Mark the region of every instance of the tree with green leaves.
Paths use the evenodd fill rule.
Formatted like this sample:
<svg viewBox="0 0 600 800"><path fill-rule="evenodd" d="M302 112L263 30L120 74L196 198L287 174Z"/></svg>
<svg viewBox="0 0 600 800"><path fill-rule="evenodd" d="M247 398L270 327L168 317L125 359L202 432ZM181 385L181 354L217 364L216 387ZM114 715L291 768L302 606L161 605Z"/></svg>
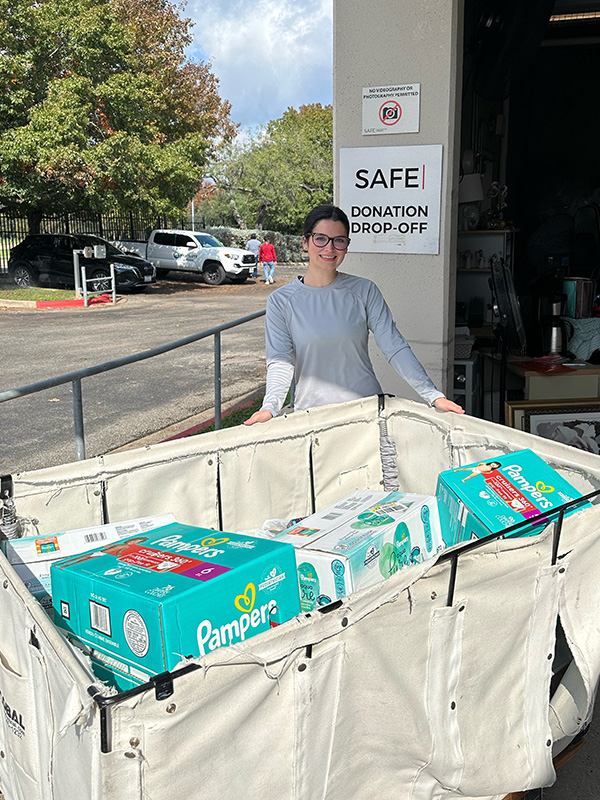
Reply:
<svg viewBox="0 0 600 800"><path fill-rule="evenodd" d="M0 205L28 216L31 230L35 230L43 214L75 210L99 211L134 209L150 213L171 213L183 210L201 182L206 162L217 145L232 139L236 131L229 118L230 104L219 97L217 80L207 64L190 61L184 52L191 39L191 21L180 16L179 9L167 0L0 0Z"/></svg>
<svg viewBox="0 0 600 800"><path fill-rule="evenodd" d="M253 135L234 142L212 161L207 174L219 191L208 200L212 214L219 210L225 218L230 217L239 227L248 228L255 227L294 233L301 231L302 223L309 210L317 204L333 202L333 130L332 107L319 104L302 105L298 110L290 107L280 118L270 122Z"/></svg>

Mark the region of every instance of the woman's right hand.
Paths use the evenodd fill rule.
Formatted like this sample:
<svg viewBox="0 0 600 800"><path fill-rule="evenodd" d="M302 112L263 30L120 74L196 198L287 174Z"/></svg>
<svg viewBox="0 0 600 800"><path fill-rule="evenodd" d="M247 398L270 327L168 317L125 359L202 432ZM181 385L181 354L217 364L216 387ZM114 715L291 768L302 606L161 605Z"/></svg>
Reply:
<svg viewBox="0 0 600 800"><path fill-rule="evenodd" d="M273 415L270 411L261 409L253 414L248 420L244 421L244 425L250 426L256 423L263 423L268 421L272 419Z"/></svg>

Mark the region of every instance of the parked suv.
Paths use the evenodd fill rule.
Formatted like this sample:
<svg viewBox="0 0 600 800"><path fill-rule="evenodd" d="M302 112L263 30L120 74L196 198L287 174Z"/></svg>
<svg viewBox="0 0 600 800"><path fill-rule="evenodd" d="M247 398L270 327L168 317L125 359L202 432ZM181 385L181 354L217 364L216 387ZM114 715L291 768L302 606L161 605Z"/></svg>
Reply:
<svg viewBox="0 0 600 800"><path fill-rule="evenodd" d="M36 285L59 285L74 287L73 249L81 250L88 246L103 245L106 249L105 259L87 258L81 253L79 259L80 265L85 265L88 278L95 279L87 285L91 291L102 291L110 289L110 264L114 265L117 290L141 291L155 283L156 275L155 267L144 259L133 254L125 254L109 242L94 235L84 234L30 234L20 243L11 249L8 269L13 281L20 287L25 288Z"/></svg>

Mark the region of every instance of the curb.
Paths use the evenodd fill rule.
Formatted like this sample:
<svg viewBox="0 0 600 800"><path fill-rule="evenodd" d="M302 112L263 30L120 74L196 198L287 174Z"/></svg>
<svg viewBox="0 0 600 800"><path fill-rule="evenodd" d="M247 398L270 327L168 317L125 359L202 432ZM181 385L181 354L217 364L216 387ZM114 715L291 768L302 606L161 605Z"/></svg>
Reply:
<svg viewBox="0 0 600 800"><path fill-rule="evenodd" d="M0 309L13 309L32 310L36 310L36 301L16 300L8 300L0 299Z"/></svg>
<svg viewBox="0 0 600 800"><path fill-rule="evenodd" d="M13 300L0 298L0 310L22 310L41 311L62 309L85 310L100 308L114 308L121 303L127 301L127 298L123 296L117 296L115 304L109 303L92 303L87 307L84 306L84 300L80 299L51 301Z"/></svg>
<svg viewBox="0 0 600 800"><path fill-rule="evenodd" d="M106 452L106 454L116 453L153 445L188 437L198 433L215 422L215 413L214 408L210 408L205 411L181 421L161 430ZM233 399L223 404L221 418L222 420L235 411L250 406L255 400L264 396L266 386L262 386L242 396Z"/></svg>

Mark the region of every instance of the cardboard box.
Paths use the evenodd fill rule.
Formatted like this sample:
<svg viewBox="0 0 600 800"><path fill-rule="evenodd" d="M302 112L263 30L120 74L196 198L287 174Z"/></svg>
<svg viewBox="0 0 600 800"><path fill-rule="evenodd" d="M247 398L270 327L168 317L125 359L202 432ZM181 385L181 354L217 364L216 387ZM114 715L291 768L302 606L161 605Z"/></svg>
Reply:
<svg viewBox="0 0 600 800"><path fill-rule="evenodd" d="M436 491L443 537L447 546L475 538L483 538L529 519L538 518L536 522L512 534L516 536L531 536L540 533L550 520L542 514L581 496L579 492L531 450L527 449L442 472L439 477Z"/></svg>
<svg viewBox="0 0 600 800"><path fill-rule="evenodd" d="M50 568L54 561L70 556L78 555L97 547L101 544L107 544L175 522L174 516L170 513L61 532L46 536L27 537L2 541L2 548L8 560L29 590L49 614L53 617L51 591Z"/></svg>
<svg viewBox="0 0 600 800"><path fill-rule="evenodd" d="M355 492L279 535L275 540L282 538L295 544L302 611L307 612L318 606L326 605L355 591L372 585L387 578L405 566L426 560L443 548L436 500L432 496L393 492Z"/></svg>
<svg viewBox="0 0 600 800"><path fill-rule="evenodd" d="M240 642L300 613L293 547L286 543L227 533L174 523L146 534L144 539L133 537L76 558L55 562L51 569L53 603L56 625L82 643L118 661L150 674L171 670L182 658L202 656L219 647Z"/></svg>
<svg viewBox="0 0 600 800"><path fill-rule="evenodd" d="M279 541L286 541L297 547L304 547L307 543L308 538L318 537L336 528L343 523L354 520L359 513L383 501L390 493L383 491L356 490L321 510L303 519L299 522L289 527L276 536Z"/></svg>

